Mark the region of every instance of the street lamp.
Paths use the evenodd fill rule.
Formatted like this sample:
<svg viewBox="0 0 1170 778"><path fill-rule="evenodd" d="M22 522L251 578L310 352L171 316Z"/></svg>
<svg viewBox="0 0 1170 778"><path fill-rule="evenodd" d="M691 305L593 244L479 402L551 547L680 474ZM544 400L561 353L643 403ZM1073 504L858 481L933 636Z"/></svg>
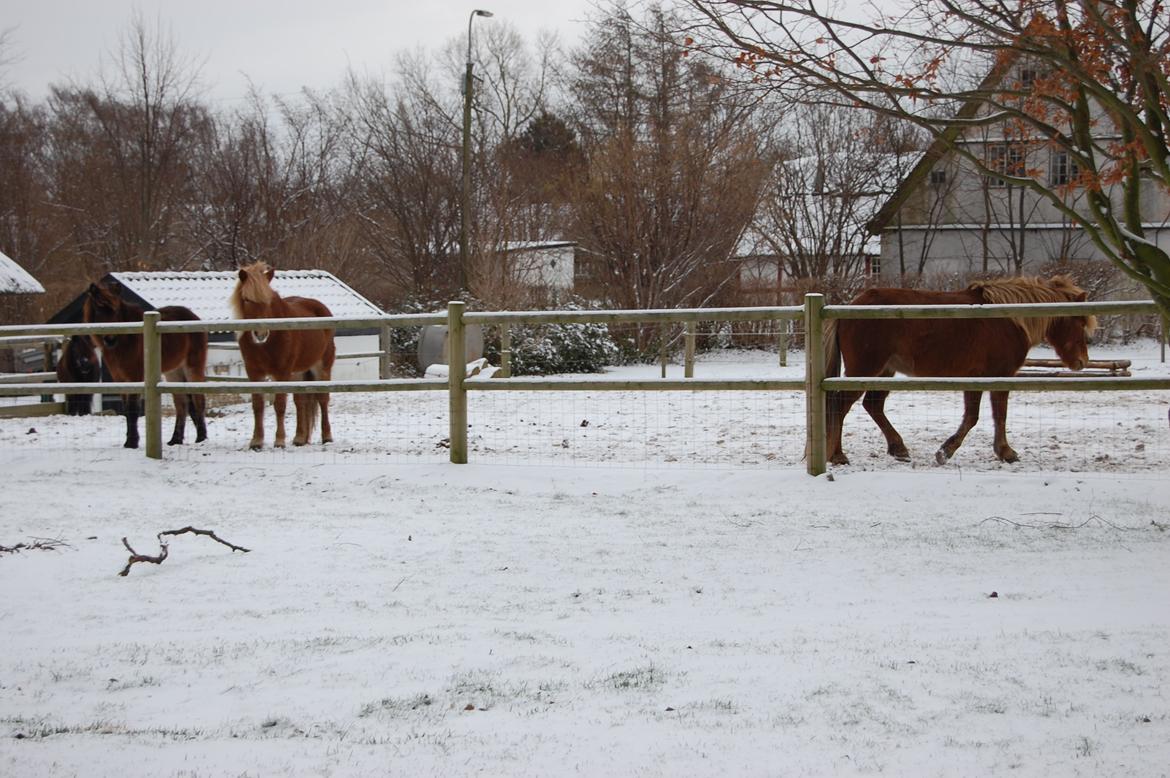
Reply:
<svg viewBox="0 0 1170 778"><path fill-rule="evenodd" d="M470 173L471 116L473 83L472 38L472 24L476 16L488 18L493 16L492 12L480 9L471 11L468 24L468 41L466 65L463 88L464 103L463 111L462 160L461 214L460 241L460 258L459 277L461 290L467 290L468 286L470 215Z"/></svg>

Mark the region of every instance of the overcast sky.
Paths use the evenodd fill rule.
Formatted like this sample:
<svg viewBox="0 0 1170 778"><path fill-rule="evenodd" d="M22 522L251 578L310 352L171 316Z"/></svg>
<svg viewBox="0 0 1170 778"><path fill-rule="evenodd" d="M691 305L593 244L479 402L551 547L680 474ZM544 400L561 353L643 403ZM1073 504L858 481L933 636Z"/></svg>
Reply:
<svg viewBox="0 0 1170 778"><path fill-rule="evenodd" d="M10 29L10 56L17 60L0 70L0 83L18 88L38 100L46 94L49 84L75 79L84 82L92 80L102 60L115 50L137 7L151 29L157 18L165 31L170 31L181 53L202 61L202 80L208 97L221 102L240 99L247 93L246 75L265 93L293 93L303 86L323 89L339 85L347 68L371 74L392 72L395 53L420 46L434 50L453 38L466 42L468 15L476 7L493 11L494 19L476 18L474 28L507 20L532 43L540 30L556 31L566 43L577 44L591 0L480 0L471 3L449 0L138 0L3 0L0 29Z"/></svg>

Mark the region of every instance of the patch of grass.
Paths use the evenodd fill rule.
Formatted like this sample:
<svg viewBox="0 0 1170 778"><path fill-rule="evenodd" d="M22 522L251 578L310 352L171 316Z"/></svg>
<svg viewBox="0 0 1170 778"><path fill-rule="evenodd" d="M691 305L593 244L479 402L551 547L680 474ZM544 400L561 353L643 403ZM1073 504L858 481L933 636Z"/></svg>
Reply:
<svg viewBox="0 0 1170 778"><path fill-rule="evenodd" d="M648 690L661 688L665 682L665 677L661 670L652 665L614 673L601 679L600 685L622 691L644 689Z"/></svg>

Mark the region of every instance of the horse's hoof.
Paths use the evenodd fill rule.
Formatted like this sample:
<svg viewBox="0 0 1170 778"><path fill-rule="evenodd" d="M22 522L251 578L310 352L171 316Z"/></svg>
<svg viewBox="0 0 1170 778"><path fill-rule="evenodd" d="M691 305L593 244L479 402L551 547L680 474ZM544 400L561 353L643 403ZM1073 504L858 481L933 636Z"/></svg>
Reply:
<svg viewBox="0 0 1170 778"><path fill-rule="evenodd" d="M202 442L207 439L207 436L205 432L204 434L198 435L195 442L197 443Z"/></svg>
<svg viewBox="0 0 1170 778"><path fill-rule="evenodd" d="M293 444L296 447L301 447L305 445L307 441L294 439Z"/></svg>
<svg viewBox="0 0 1170 778"><path fill-rule="evenodd" d="M935 462L937 466L942 466L946 464L949 460L949 458L943 450L939 449L935 455Z"/></svg>
<svg viewBox="0 0 1170 778"><path fill-rule="evenodd" d="M834 456L830 458L829 463L835 465L849 465L849 460L844 454L834 455Z"/></svg>
<svg viewBox="0 0 1170 778"><path fill-rule="evenodd" d="M137 449L139 444L138 445L138 441L126 441L122 447L130 449Z"/></svg>
<svg viewBox="0 0 1170 778"><path fill-rule="evenodd" d="M908 451L903 450L899 452L890 452L894 459L900 462L910 462L911 458Z"/></svg>
<svg viewBox="0 0 1170 778"><path fill-rule="evenodd" d="M173 439L168 441L167 445L169 446L182 445L183 441L181 439L177 440Z"/></svg>
<svg viewBox="0 0 1170 778"><path fill-rule="evenodd" d="M263 448L263 444L261 443L254 442L250 444L250 450L255 451L261 451Z"/></svg>

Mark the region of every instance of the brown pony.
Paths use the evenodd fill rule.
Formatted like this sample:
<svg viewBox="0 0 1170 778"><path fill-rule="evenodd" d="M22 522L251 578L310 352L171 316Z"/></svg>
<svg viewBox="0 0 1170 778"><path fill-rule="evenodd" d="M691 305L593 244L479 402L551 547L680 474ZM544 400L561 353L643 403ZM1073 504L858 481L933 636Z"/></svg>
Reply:
<svg viewBox="0 0 1170 778"><path fill-rule="evenodd" d="M204 382L208 343L207 333L166 333L162 337L162 370L168 381ZM143 380L143 337L137 334L92 336L92 342L100 351L112 378L119 382L137 382ZM143 320L143 309L122 299L120 284L114 282L104 286L91 283L84 304L84 321L93 323L138 322ZM177 394L173 395L176 412L174 431L168 445L183 444L188 409L197 434L196 443L207 438L204 413L205 401L204 395ZM139 395L123 395L123 403L127 426L125 448L137 448L139 441L137 425L140 403ZM180 306L165 306L158 309L162 321L198 321L197 317L190 309Z"/></svg>
<svg viewBox="0 0 1170 778"><path fill-rule="evenodd" d="M1087 338L1096 325L1095 317L1087 316L999 318L831 320L825 334L826 376L838 376L843 358L846 376L855 377L888 377L898 372L913 376L1010 377L1023 365L1030 348L1046 340L1070 370L1082 370L1088 362ZM855 305L942 305L1081 302L1088 296L1067 277L1056 276L1049 280L1023 277L977 282L960 291L947 292L893 288L867 289L850 302ZM858 391L831 391L826 394L827 457L832 464L848 464L841 441L844 416L862 393ZM863 406L885 435L889 454L900 460L910 459L902 438L885 415L884 404L889 391L866 391ZM958 431L945 441L936 454L936 463L943 464L952 457L978 419L982 391L965 391L964 415ZM1006 439L1007 390L990 392L996 457L1005 462L1015 462L1019 458Z"/></svg>
<svg viewBox="0 0 1170 778"><path fill-rule="evenodd" d="M333 329L316 330L252 330L239 333L239 345L248 379L256 382L270 378L281 382L296 379L329 381L335 357ZM270 285L276 271L261 260L239 269L239 279L229 301L237 319L304 317L331 317L331 311L317 299L297 297L282 298ZM320 410L322 443L333 442L328 414L329 393L322 392L311 394L294 394L297 423L293 444L299 446L309 443ZM263 418L264 398L262 394L253 394L254 432L249 446L255 451L263 447ZM285 447L284 419L287 394L276 394L273 403L276 415L275 447Z"/></svg>
<svg viewBox="0 0 1170 778"><path fill-rule="evenodd" d="M73 334L63 347L56 368L57 379L59 383L95 383L101 380L99 362L90 338ZM65 398L67 415L75 416L91 414L92 394L69 394Z"/></svg>

